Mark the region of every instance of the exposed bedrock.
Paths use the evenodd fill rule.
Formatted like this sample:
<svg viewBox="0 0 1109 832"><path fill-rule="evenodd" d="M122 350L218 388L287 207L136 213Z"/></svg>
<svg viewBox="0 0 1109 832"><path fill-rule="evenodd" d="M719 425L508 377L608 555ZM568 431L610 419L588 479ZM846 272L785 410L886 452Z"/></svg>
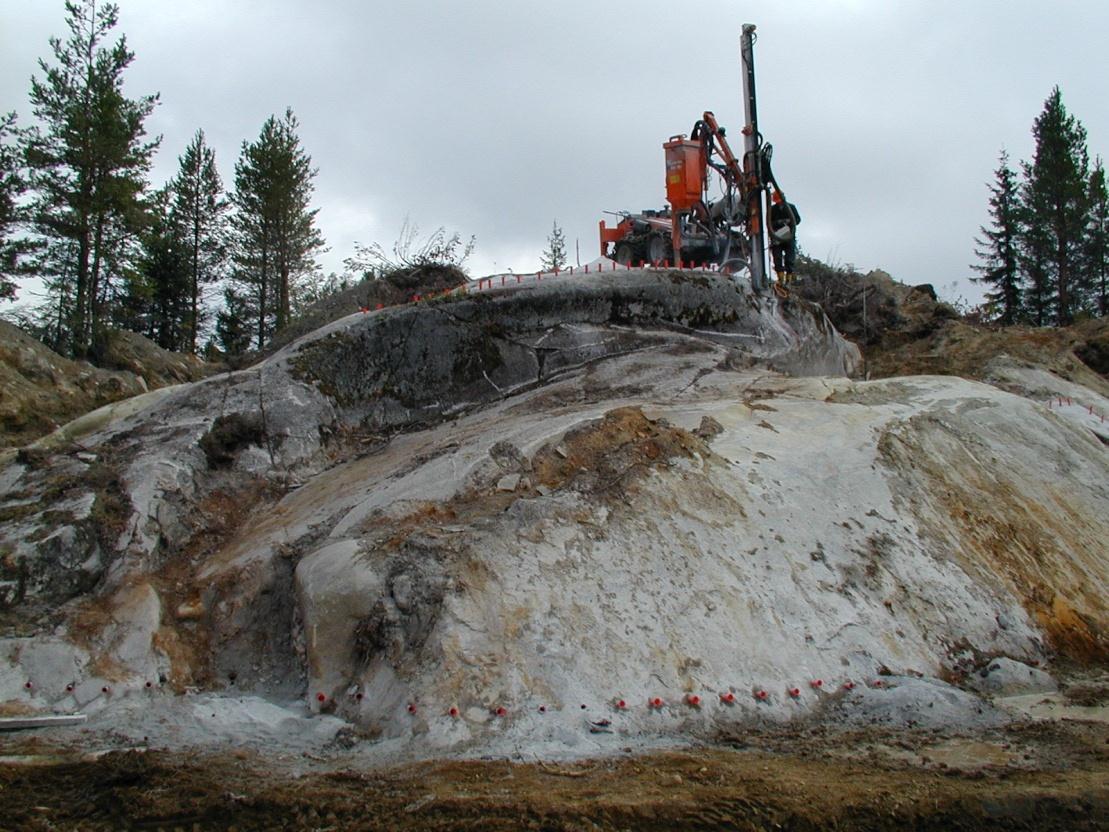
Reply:
<svg viewBox="0 0 1109 832"><path fill-rule="evenodd" d="M715 371L703 375L677 401L664 395L634 407L585 406L554 416L522 400L481 413L482 427L464 421L436 432L438 452L419 444L420 466L406 467L388 451L334 474L351 488L326 543L301 559L295 576L304 622L309 694L378 735L418 738L437 748L506 732L559 742L587 716L614 718L626 731L707 732L736 719L786 719L838 703L848 683L864 691L905 687L877 709L896 710L900 724L925 719L913 709L996 722L975 699L935 685L907 685L913 675L959 679L992 655L1040 663L1061 652L1075 659L1105 658L1107 646L1105 535L1109 464L1095 438L1021 399L977 383L935 378L867 384L808 382ZM627 358L598 371L611 383L641 380ZM308 487L286 503L291 512L312 511ZM1068 508L1050 519L1036 508L1052 501ZM263 555L253 537L242 563ZM1031 471L1048 467L1050 481ZM646 707L657 695L665 707Z"/></svg>
<svg viewBox="0 0 1109 832"><path fill-rule="evenodd" d="M631 272L596 277L587 282L551 280L537 288L513 292L495 292L407 307L387 316L349 321L331 333L295 346L289 361L298 377L311 381L341 406L342 418L375 429L406 425L502 398L603 358L656 348L670 342L670 333L684 333L731 347L736 363L757 363L795 375L851 375L859 362L858 349L838 336L819 307L805 302L754 295L746 286L719 275Z"/></svg>
<svg viewBox="0 0 1109 832"><path fill-rule="evenodd" d="M697 340L717 340L730 346L728 360L741 363L756 361L808 373L848 373L856 366L857 350L838 336L817 307L760 298L723 276L633 272L580 283L564 282L525 291L457 298L349 316L297 341L258 366L171 390L138 412L82 419L92 433L70 432L59 448L28 453L0 473L1 552L0 604L10 607L26 603L55 606L106 582L114 584L133 570L157 569L208 533L212 521L204 503L256 491L257 480L286 488L330 465L345 452L326 441L345 426L369 434L411 429L505 397L596 361L668 345L677 331L698 332L688 349L702 349Z"/></svg>
<svg viewBox="0 0 1109 832"><path fill-rule="evenodd" d="M6 623L26 639L57 624L48 654L67 665L63 674L20 663L29 642L9 639L0 695L44 707L69 700L30 676L72 677L81 691L141 691L147 682L302 696L315 708L358 722L369 735L419 740L426 748L469 747L518 737L573 745L586 716L612 718L619 731L709 734L726 721L793 718L900 685L898 714L929 705L948 713L977 700L937 684L908 684L916 674L956 681L994 656L1038 664L1060 654L1083 661L1107 656L1109 452L1087 429L1026 398L958 378L921 377L866 383L846 379L858 356L814 306L753 296L722 277L632 272L349 316L295 342L254 368L188 385L64 448L1 470ZM50 552L50 534L73 528L66 560Z"/></svg>

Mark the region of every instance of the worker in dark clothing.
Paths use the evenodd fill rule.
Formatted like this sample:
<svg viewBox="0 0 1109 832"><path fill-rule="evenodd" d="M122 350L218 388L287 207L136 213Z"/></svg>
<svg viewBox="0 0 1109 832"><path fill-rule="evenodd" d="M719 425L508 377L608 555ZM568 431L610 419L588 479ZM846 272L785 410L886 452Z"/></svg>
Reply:
<svg viewBox="0 0 1109 832"><path fill-rule="evenodd" d="M784 200L781 190L775 189L772 195L772 204L770 212L770 238L772 259L779 283L785 284L795 280L794 270L797 251L796 226L802 221L795 205Z"/></svg>

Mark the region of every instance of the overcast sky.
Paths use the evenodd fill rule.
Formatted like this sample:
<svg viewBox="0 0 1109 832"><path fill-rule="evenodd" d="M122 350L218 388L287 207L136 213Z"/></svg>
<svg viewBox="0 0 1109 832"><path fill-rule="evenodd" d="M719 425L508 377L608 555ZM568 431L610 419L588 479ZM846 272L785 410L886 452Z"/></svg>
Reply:
<svg viewBox="0 0 1109 832"><path fill-rule="evenodd" d="M315 205L330 251L321 258L325 270L340 270L355 241L392 244L406 215L428 232L440 226L478 238L470 273L534 269L556 218L585 262L597 256L597 223L604 212L664 205L662 143L709 109L737 136L742 123L738 35L743 22L757 23L756 65L762 133L775 147L774 172L803 217L798 239L809 254L834 263L885 269L908 284L930 282L944 290L955 280L969 299L979 295L967 282L977 228L986 221L987 186L1003 146L1015 161L1032 157L1031 125L1054 85L1061 86L1066 106L1087 126L1091 155L1109 153L1109 3L1104 0L730 0L609 2L505 0L120 0L120 25L137 57L125 78L129 95L160 92L162 101L147 124L163 140L152 175L157 185L174 175L178 157L197 128L205 131L227 186L242 142L255 139L264 119L291 106L301 122L301 141L318 168ZM48 37L66 35L62 0L0 0L0 111L17 110L24 126L32 121L26 94L39 57L50 58Z"/></svg>

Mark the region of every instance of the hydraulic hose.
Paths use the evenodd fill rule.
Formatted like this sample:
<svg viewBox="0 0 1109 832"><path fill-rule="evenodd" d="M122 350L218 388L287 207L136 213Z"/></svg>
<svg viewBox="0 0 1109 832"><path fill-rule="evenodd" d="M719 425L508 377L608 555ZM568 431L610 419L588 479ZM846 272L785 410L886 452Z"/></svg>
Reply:
<svg viewBox="0 0 1109 832"><path fill-rule="evenodd" d="M773 154L773 144L766 143L761 147L762 163L762 168L764 172L764 177L767 183L773 185L775 189L780 195L784 204L789 205L788 200L783 190L777 182L772 171L771 162ZM793 210L787 210L787 221L792 235L796 236L796 221Z"/></svg>

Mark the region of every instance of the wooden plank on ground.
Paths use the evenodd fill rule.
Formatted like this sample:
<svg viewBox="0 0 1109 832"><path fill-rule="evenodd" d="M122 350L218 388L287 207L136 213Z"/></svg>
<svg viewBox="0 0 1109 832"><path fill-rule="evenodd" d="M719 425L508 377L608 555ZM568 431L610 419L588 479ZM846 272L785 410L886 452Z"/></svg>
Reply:
<svg viewBox="0 0 1109 832"><path fill-rule="evenodd" d="M67 726L82 724L86 722L87 718L86 714L69 714L67 715L46 715L0 718L0 731Z"/></svg>

